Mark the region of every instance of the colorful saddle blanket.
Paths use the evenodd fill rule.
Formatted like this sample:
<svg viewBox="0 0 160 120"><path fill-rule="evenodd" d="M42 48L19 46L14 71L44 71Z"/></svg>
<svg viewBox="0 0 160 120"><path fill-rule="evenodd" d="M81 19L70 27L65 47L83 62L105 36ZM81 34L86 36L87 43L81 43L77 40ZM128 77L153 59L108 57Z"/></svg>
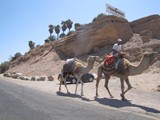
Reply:
<svg viewBox="0 0 160 120"><path fill-rule="evenodd" d="M106 54L105 61L105 65L109 65L114 63L115 61L115 57L111 54L107 55Z"/></svg>

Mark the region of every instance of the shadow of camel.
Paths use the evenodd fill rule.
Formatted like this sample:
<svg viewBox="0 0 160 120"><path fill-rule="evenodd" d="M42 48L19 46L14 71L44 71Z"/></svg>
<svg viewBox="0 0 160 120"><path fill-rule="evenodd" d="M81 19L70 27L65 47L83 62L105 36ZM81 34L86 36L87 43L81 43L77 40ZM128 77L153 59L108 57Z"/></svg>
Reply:
<svg viewBox="0 0 160 120"><path fill-rule="evenodd" d="M152 108L140 105L134 104L127 100L123 101L117 99L113 99L101 98L95 98L95 102L96 101L101 104L106 105L117 108L125 107L128 106L133 107L137 107L142 109L146 111L147 112L156 113L160 113L160 110L159 110Z"/></svg>
<svg viewBox="0 0 160 120"><path fill-rule="evenodd" d="M60 92L58 90L57 95L65 97L77 98L81 98L84 102L85 101L89 102L90 100L89 99L79 95L70 93L66 93Z"/></svg>

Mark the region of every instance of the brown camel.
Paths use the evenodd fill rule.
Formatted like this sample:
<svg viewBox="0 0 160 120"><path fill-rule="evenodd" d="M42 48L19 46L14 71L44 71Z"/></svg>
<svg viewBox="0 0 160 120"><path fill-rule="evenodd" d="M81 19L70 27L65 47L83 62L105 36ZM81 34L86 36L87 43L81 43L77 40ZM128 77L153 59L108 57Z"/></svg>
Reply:
<svg viewBox="0 0 160 120"><path fill-rule="evenodd" d="M128 76L132 76L134 75L141 74L144 70L148 69L148 68L152 61L153 63L154 58L157 57L157 53L153 52L151 53L148 52L144 53L142 58L140 62L137 66L132 64L125 58L120 59L120 60L117 70L113 69L114 67L115 69L115 63L112 64L114 65L108 66L110 67L105 66L103 62L99 65L98 70L98 72L96 84L96 97L98 97L98 86L102 76L103 73L105 77L105 87L107 90L111 98L115 97L111 94L111 93L108 87L108 83L111 76L115 76L119 78L120 78L121 85L121 89L122 93L120 94L122 98L122 100L125 100L125 98L124 94L132 88L131 84L130 84ZM124 81L125 81L128 87L124 92Z"/></svg>
<svg viewBox="0 0 160 120"><path fill-rule="evenodd" d="M87 60L88 63L87 66L83 65L78 59L72 59L71 61L67 62L63 65L63 68L61 73L58 78L59 78L60 82L59 92L61 89L61 85L63 81L64 83L64 84L68 93L69 93L68 88L67 90L66 79L68 76L69 75L74 75L76 77L77 81L76 85L75 94L77 93L77 88L80 81L81 85L81 96L83 96L83 81L81 79L82 75L88 73L92 68L93 70L93 66L95 61L100 62L101 60L99 56L89 56L89 58Z"/></svg>

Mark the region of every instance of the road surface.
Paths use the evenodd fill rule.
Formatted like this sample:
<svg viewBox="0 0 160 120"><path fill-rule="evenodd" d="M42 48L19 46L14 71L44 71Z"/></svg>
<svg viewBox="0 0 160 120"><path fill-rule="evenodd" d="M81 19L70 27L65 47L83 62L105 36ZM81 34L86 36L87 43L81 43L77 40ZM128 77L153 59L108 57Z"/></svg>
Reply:
<svg viewBox="0 0 160 120"><path fill-rule="evenodd" d="M82 101L82 102L74 100L74 94L72 98L68 98L59 95L62 93L58 93L58 95L50 94L40 91L39 91L29 88L15 84L9 82L4 80L0 79L0 120L154 120L155 118L133 113L131 112L127 112L109 107L105 106L105 107L97 105L93 105ZM77 97L76 94L75 97Z"/></svg>

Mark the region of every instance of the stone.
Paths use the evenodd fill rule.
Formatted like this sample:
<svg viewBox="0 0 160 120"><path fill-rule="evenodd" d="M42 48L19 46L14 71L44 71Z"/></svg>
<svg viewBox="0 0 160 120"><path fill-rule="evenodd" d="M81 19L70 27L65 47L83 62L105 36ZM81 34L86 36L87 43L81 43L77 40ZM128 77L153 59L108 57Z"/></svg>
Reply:
<svg viewBox="0 0 160 120"><path fill-rule="evenodd" d="M54 77L52 76L48 76L48 81L54 81Z"/></svg>
<svg viewBox="0 0 160 120"><path fill-rule="evenodd" d="M37 81L45 81L45 77L39 77L38 76Z"/></svg>
<svg viewBox="0 0 160 120"><path fill-rule="evenodd" d="M12 78L17 79L18 77L19 76L15 73L11 73L10 76Z"/></svg>
<svg viewBox="0 0 160 120"><path fill-rule="evenodd" d="M36 81L36 77L31 77L31 81Z"/></svg>
<svg viewBox="0 0 160 120"><path fill-rule="evenodd" d="M155 38L160 39L160 15L150 15L152 16L148 16L134 21L130 22L130 25L133 32L136 33L140 34L140 32L144 30L148 30L152 31L152 37Z"/></svg>
<svg viewBox="0 0 160 120"><path fill-rule="evenodd" d="M10 77L11 76L10 73L7 72L2 75L5 77Z"/></svg>

